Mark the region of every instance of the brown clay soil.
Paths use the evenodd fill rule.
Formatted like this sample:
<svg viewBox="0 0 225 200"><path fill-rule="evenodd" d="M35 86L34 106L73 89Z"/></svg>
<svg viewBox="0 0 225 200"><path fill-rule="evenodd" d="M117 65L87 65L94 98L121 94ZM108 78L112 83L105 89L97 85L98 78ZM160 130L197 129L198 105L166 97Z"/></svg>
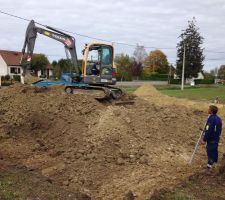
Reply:
<svg viewBox="0 0 225 200"><path fill-rule="evenodd" d="M0 171L6 173L9 168L8 173L12 171L12 167L7 167L13 165L16 170L21 167L31 172L30 176L39 180L39 184L52 184L56 188L62 188L62 194L54 199L70 199L66 197L60 197L67 194L76 199L101 199L105 200L136 199L140 200L150 198L156 189L165 187L171 188L202 169L206 162L205 149L201 146L191 167L188 163L196 142L207 117L207 103L184 100L180 100L162 95L151 86L144 86L138 89L135 93L137 97L134 105L113 105L101 103L91 97L83 95L68 95L63 92L63 88L59 87L48 89L42 89L29 86L22 86L18 85L0 91L0 162L11 163L0 166ZM224 145L220 145L220 152L225 152ZM32 194L42 199L51 199L46 197L41 198L38 194ZM29 185L38 186L29 180ZM224 144L224 135L220 143ZM80 197L80 194L85 194L85 197ZM221 111L221 117L225 116ZM53 189L48 191L54 193Z"/></svg>

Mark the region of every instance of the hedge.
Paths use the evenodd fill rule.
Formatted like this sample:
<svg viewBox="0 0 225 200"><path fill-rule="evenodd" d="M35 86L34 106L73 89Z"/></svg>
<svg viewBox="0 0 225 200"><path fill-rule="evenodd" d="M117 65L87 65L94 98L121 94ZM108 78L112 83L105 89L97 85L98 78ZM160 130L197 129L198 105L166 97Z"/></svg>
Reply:
<svg viewBox="0 0 225 200"><path fill-rule="evenodd" d="M21 76L19 75L13 75L13 80L19 82L21 81Z"/></svg>
<svg viewBox="0 0 225 200"><path fill-rule="evenodd" d="M214 79L196 79L195 82L196 85L201 84L214 84ZM171 79L170 82L170 84L181 84L181 79Z"/></svg>
<svg viewBox="0 0 225 200"><path fill-rule="evenodd" d="M181 84L181 79L171 79L170 82L170 84Z"/></svg>
<svg viewBox="0 0 225 200"><path fill-rule="evenodd" d="M196 79L195 82L196 85L201 84L214 84L214 79Z"/></svg>
<svg viewBox="0 0 225 200"><path fill-rule="evenodd" d="M142 76L141 74L140 80L149 80L164 81L168 81L168 74L160 74L156 73L154 74L149 75L151 76L147 76L143 74Z"/></svg>

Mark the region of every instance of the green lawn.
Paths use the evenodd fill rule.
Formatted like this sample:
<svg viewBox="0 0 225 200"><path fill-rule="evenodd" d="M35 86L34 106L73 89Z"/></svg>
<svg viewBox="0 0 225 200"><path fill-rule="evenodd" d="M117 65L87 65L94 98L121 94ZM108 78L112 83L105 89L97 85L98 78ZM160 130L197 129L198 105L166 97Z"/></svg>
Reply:
<svg viewBox="0 0 225 200"><path fill-rule="evenodd" d="M131 94L139 87L136 86L130 86L126 87L121 87L126 93Z"/></svg>
<svg viewBox="0 0 225 200"><path fill-rule="evenodd" d="M206 86L204 87L198 87L186 88L182 91L181 92L180 88L168 87L163 87L157 88L160 92L169 96L171 96L179 98L185 98L195 100L205 100L209 101L213 100L218 96L220 101L223 102L225 102L225 86Z"/></svg>

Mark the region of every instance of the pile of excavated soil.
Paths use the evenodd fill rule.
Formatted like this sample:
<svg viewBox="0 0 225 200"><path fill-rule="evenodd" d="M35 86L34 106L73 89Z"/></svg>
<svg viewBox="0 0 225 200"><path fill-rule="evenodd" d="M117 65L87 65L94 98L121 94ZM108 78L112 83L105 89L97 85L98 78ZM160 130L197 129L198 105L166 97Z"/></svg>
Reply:
<svg viewBox="0 0 225 200"><path fill-rule="evenodd" d="M160 93L157 89L152 86L148 85L144 85L140 87L133 93L136 95L143 99L144 99L150 102L156 103L159 105L169 105L184 106L187 108L194 108L200 110L206 111L208 109L209 103L203 102L191 101L191 100L172 97L167 96ZM222 105L219 105L219 107L222 107Z"/></svg>
<svg viewBox="0 0 225 200"><path fill-rule="evenodd" d="M168 97L161 95L153 88L141 88L136 94L140 98L137 98L134 105L122 105L118 106L102 104L90 97L82 95L69 95L62 92L61 88L41 89L28 86L18 86L0 91L0 152L2 160L7 160L16 164L25 166L30 170L38 172L60 186L72 191L76 190L86 194L94 199L123 199L130 190L138 200L150 197L154 190L160 187L171 187L192 174L206 163L204 148L200 148L196 159L191 167L187 164L190 158L200 132L199 128L203 126L207 114L195 107L173 103L166 104ZM143 95L139 95L140 90Z"/></svg>

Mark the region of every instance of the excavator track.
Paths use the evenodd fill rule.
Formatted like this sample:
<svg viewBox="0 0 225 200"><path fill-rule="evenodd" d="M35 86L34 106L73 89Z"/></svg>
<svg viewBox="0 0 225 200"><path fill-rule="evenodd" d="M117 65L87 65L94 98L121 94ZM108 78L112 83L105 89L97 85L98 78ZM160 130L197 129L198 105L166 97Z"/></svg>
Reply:
<svg viewBox="0 0 225 200"><path fill-rule="evenodd" d="M97 100L104 103L104 102L111 103L115 105L130 104L134 104L134 99L129 99L125 98L126 94L124 93L122 89L114 87L108 86L103 87L101 86L94 86L94 85L92 86L85 87L67 86L65 88L65 92L69 94L81 94L88 95L93 97Z"/></svg>

